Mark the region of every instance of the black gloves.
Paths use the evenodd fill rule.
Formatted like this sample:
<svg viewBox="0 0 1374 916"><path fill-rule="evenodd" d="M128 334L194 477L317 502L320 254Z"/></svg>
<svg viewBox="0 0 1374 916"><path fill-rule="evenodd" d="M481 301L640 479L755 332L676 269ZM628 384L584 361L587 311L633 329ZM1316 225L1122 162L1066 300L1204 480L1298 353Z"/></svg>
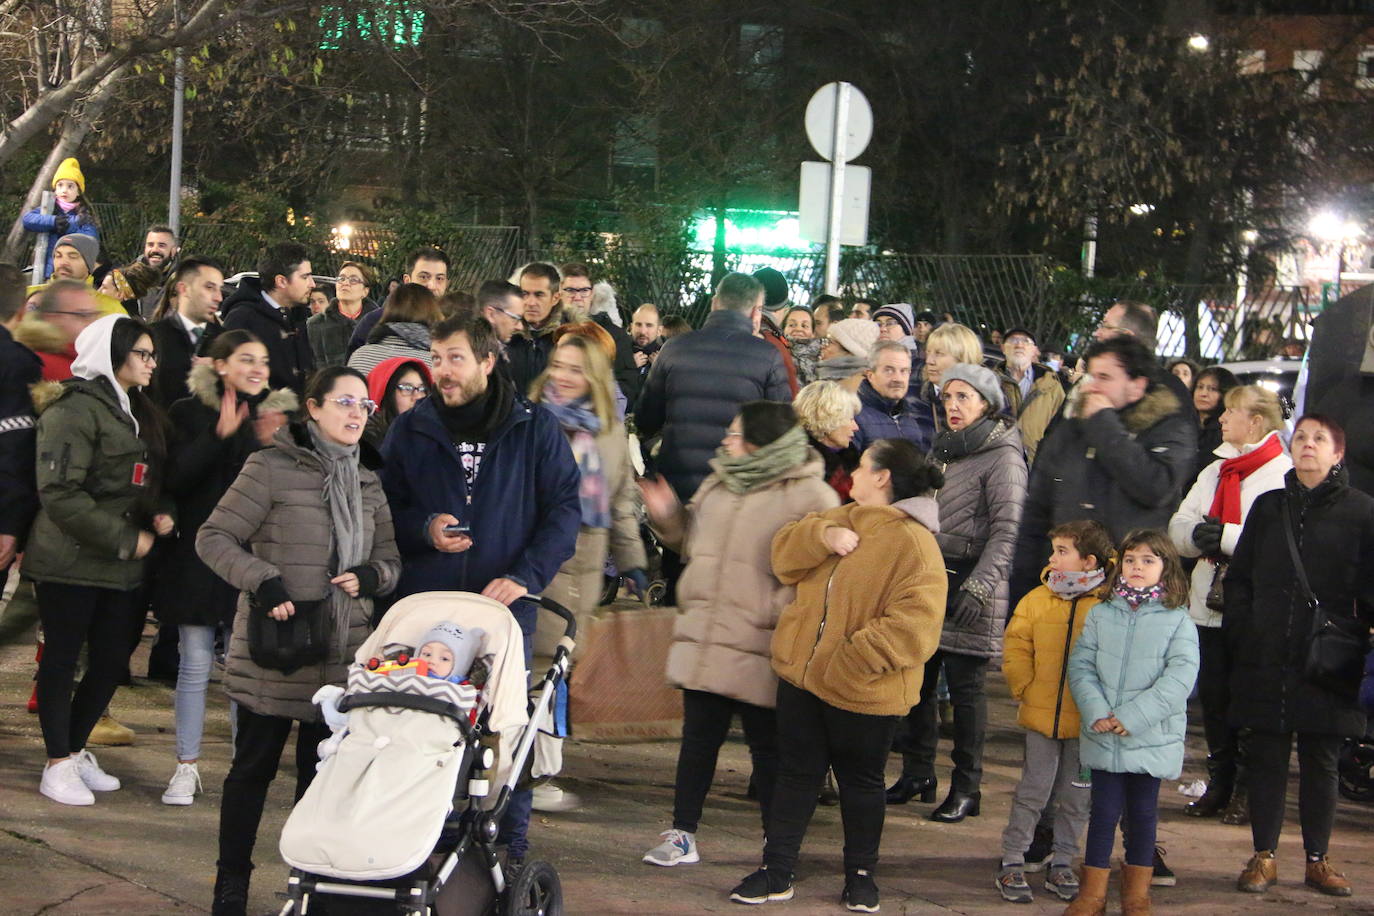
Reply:
<svg viewBox="0 0 1374 916"><path fill-rule="evenodd" d="M984 603L972 593L966 590L960 590L947 613L947 618L953 626L962 629L968 629L976 625L986 609Z"/></svg>
<svg viewBox="0 0 1374 916"><path fill-rule="evenodd" d="M58 236L66 235L70 227L70 221L68 216L63 213L59 213L54 216L54 231Z"/></svg>
<svg viewBox="0 0 1374 916"><path fill-rule="evenodd" d="M291 600L281 577L277 576L264 581L258 588L254 594L254 599L260 607L268 611Z"/></svg>
<svg viewBox="0 0 1374 916"><path fill-rule="evenodd" d="M1204 556L1215 556L1220 555L1223 526L1220 521L1208 516L1204 521L1196 525L1192 533L1193 542Z"/></svg>
<svg viewBox="0 0 1374 916"><path fill-rule="evenodd" d="M359 597L371 597L377 594L380 583L380 575L372 565L364 564L346 570L346 572L356 575L359 581Z"/></svg>

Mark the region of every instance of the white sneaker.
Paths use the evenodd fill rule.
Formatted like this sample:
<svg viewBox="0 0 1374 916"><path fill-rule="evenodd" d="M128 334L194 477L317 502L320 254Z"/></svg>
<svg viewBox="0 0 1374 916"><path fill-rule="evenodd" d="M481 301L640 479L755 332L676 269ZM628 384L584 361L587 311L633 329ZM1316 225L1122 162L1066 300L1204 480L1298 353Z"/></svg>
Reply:
<svg viewBox="0 0 1374 916"><path fill-rule="evenodd" d="M93 805L95 801L93 793L82 780L77 768L76 760L71 757L56 764L45 765L40 786L40 793L53 800L66 805L86 806Z"/></svg>
<svg viewBox="0 0 1374 916"><path fill-rule="evenodd" d="M76 764L76 768L82 782L91 790L105 792L118 790L121 786L119 779L101 769L94 755L88 750L84 750L73 758Z"/></svg>
<svg viewBox="0 0 1374 916"><path fill-rule="evenodd" d="M693 864L700 861L693 834L682 830L671 829L662 833L663 842L644 855L642 861L651 864L668 867L684 864Z"/></svg>
<svg viewBox="0 0 1374 916"><path fill-rule="evenodd" d="M547 783L535 787L532 791L533 796L532 808L537 811L557 813L572 810L580 806L580 800L576 794L566 790L553 783Z"/></svg>
<svg viewBox="0 0 1374 916"><path fill-rule="evenodd" d="M196 763L179 762L167 788L161 796L162 803L169 805L188 806L193 803L195 795L203 790Z"/></svg>

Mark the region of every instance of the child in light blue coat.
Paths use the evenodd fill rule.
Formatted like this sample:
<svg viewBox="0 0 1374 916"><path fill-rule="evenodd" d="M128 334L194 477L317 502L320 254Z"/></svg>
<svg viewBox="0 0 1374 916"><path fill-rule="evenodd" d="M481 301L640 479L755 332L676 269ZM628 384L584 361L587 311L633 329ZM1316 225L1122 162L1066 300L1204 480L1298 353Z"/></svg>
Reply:
<svg viewBox="0 0 1374 916"><path fill-rule="evenodd" d="M1111 856L1118 822L1123 823L1125 850L1122 890L1123 910L1148 912L1160 780L1177 778L1182 771L1187 704L1199 667L1198 637L1188 613L1189 584L1178 555L1166 532L1144 529L1128 534L1119 549L1120 563L1109 584L1109 597L1092 608L1067 666L1070 689L1081 716L1080 761L1092 771L1092 799L1080 893L1070 913L1100 912L1105 903Z"/></svg>

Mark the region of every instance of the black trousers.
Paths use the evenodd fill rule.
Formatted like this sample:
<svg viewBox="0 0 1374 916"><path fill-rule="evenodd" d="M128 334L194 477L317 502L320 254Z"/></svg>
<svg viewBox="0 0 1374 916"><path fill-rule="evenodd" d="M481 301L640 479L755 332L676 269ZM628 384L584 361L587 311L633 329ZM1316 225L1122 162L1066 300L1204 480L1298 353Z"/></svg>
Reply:
<svg viewBox="0 0 1374 916"><path fill-rule="evenodd" d="M1248 731L1244 739L1248 772L1248 788L1253 843L1256 851L1276 850L1284 819L1293 733ZM1335 815L1338 782L1337 761L1342 742L1339 735L1296 732L1299 769L1299 811L1304 847L1308 855L1325 855L1328 851Z"/></svg>
<svg viewBox="0 0 1374 916"><path fill-rule="evenodd" d="M1209 781L1219 787L1233 786L1242 775L1240 771L1242 764L1238 731L1228 724L1230 658L1227 645L1220 627L1202 627L1197 628L1199 640L1200 666L1197 684L1199 699L1203 714L1203 727L1209 755Z"/></svg>
<svg viewBox="0 0 1374 916"><path fill-rule="evenodd" d="M776 714L773 710L707 692L683 690L684 719L676 775L673 820L673 828L693 833L698 829L704 803L713 781L720 749L726 738L734 716L739 714L753 764L753 777L761 810L763 827L767 829L777 770L778 746Z"/></svg>
<svg viewBox="0 0 1374 916"><path fill-rule="evenodd" d="M872 870L876 867L886 808L884 768L899 717L866 715L841 710L784 681L779 681L777 711L779 750L778 776L773 796L763 861L771 869L793 873L827 768L833 769L838 787L844 836L844 871Z"/></svg>
<svg viewBox="0 0 1374 916"><path fill-rule="evenodd" d="M142 619L137 590L126 591L39 581L36 585L39 614L43 627L45 643L37 678L38 711L48 758L63 758L84 749L89 734L113 696L121 678L126 672L129 655L128 638L132 621ZM86 672L73 695L72 688L82 647L89 646Z"/></svg>
<svg viewBox="0 0 1374 916"><path fill-rule="evenodd" d="M988 659L938 650L926 664L919 704L907 715L908 738L904 752L903 773L921 779L932 778L939 737L938 707L936 693L940 666L943 662L954 718L954 733L952 790L968 794L978 792L981 783L983 750L988 717L985 678Z"/></svg>
<svg viewBox="0 0 1374 916"><path fill-rule="evenodd" d="M250 871L257 832L269 787L276 775L285 745L295 722L288 718L258 714L238 704L234 758L224 783L219 833L219 869L240 875ZM295 800L299 801L315 776L318 744L330 735L330 729L323 723L300 722L297 734Z"/></svg>

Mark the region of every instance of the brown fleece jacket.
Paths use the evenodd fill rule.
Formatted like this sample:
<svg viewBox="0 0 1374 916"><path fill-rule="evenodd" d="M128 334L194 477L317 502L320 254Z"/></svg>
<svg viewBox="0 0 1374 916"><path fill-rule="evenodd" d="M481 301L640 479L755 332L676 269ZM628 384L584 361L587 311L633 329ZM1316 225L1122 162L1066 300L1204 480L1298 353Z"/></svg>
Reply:
<svg viewBox="0 0 1374 916"><path fill-rule="evenodd" d="M773 573L784 585L797 585L796 599L782 611L771 643L773 667L778 676L835 707L864 715L901 716L918 702L924 667L939 645L947 595L945 565L932 531L938 530L938 510L933 499L920 497L885 506L846 505L785 525L772 540ZM826 529L835 526L851 528L859 535L859 546L845 558L833 554L821 538Z"/></svg>

